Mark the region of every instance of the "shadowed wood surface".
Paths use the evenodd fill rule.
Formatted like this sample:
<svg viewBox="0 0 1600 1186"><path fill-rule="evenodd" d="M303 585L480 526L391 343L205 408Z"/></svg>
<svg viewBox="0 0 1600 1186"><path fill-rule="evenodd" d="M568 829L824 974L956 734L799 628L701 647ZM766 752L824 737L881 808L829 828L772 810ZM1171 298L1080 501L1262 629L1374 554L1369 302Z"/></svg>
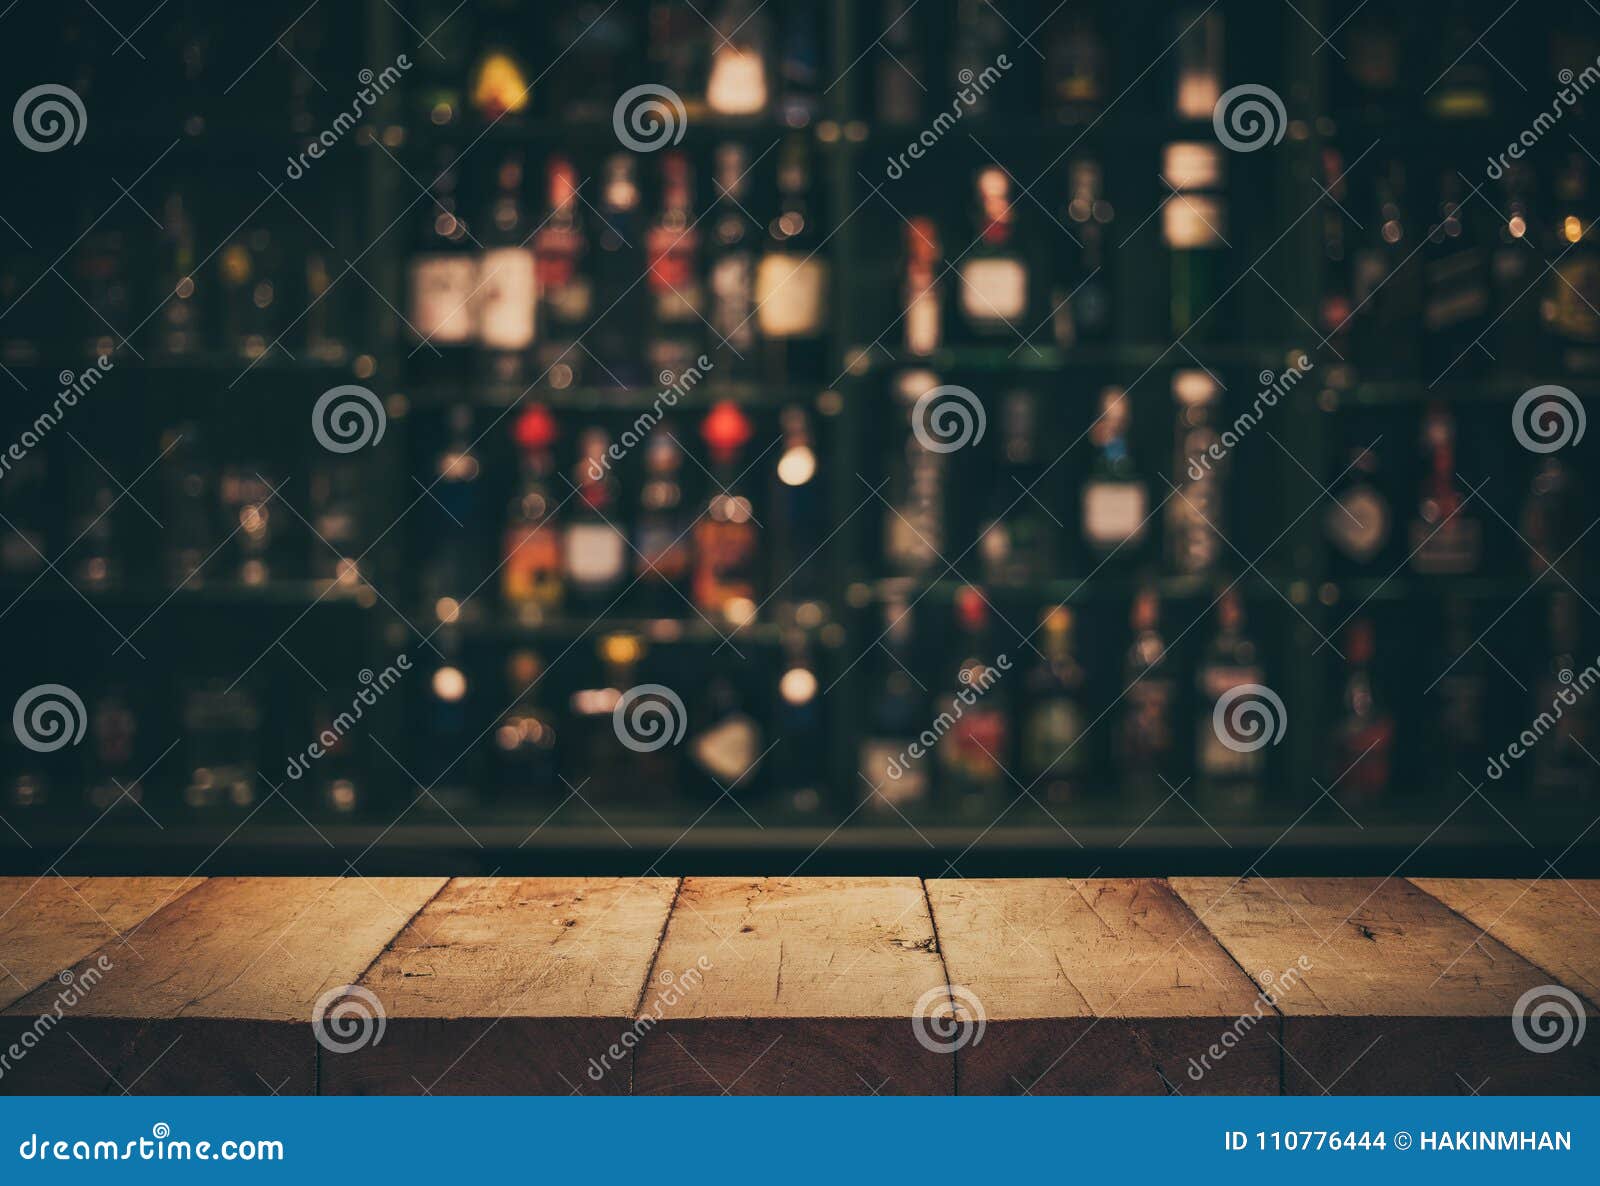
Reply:
<svg viewBox="0 0 1600 1186"><path fill-rule="evenodd" d="M507 1089L564 1094L580 1086L587 1092L628 1093L632 1066L631 1054L613 1068L596 1058L630 1028L677 886L676 879L464 878L455 880L419 912L359 982L382 1002L388 1018L383 1040L346 1055L323 1057L321 1083L323 1092L388 1093L490 1093Z"/></svg>
<svg viewBox="0 0 1600 1186"><path fill-rule="evenodd" d="M1594 882L1515 879L1412 879L1413 883L1468 920L1475 928L1490 933L1528 961L1549 970L1560 983L1585 996L1592 1007L1600 1003L1600 944L1591 940L1600 928L1600 898ZM1576 941L1586 932L1592 938L1589 942Z"/></svg>
<svg viewBox="0 0 1600 1186"><path fill-rule="evenodd" d="M1593 1092L1600 1090L1600 1043L1565 1038L1593 1018L1600 965L1600 882L1416 879L1147 879L927 880L911 878L63 878L0 878L0 1093L471 1093L958 1093ZM1567 1009L1567 1031L1541 1003Z"/></svg>
<svg viewBox="0 0 1600 1186"><path fill-rule="evenodd" d="M1270 995L1284 1017L1285 1089L1292 1093L1512 1093L1595 1090L1600 1083L1595 1044L1571 1045L1544 1054L1526 1048L1511 1020L1523 995L1553 981L1553 972L1534 965L1405 879L1287 878L1283 879L1174 878L1173 887L1238 962L1274 982ZM1574 918L1574 938L1584 935L1582 920ZM1582 942L1596 943L1596 931L1591 927Z"/></svg>
<svg viewBox="0 0 1600 1186"><path fill-rule="evenodd" d="M982 1040L957 1052L962 1093L1165 1093L1169 1092L1244 1093L1276 1092L1278 1083L1278 1013L1164 881L1131 879L955 880L928 881L927 889L951 983L969 989L986 1011L987 1028ZM1243 1016L1250 1020L1214 1067L1194 1060Z"/></svg>
<svg viewBox="0 0 1600 1186"><path fill-rule="evenodd" d="M923 888L916 878L686 878L656 962L657 976L640 1015L659 1016L637 1053L636 1091L755 1094L777 1092L870 1093L949 1093L955 1074L951 1060L918 1044L911 1019L925 997L944 998L947 985Z"/></svg>
<svg viewBox="0 0 1600 1186"><path fill-rule="evenodd" d="M315 1085L315 1044L306 1043L313 1010L324 993L355 981L419 908L445 885L445 879L357 878L219 878L209 880L158 910L124 941L111 941L78 962L73 972L80 978L105 955L113 966L67 1015L46 1054L31 1056L0 1084L10 1091L89 1091L270 1093L311 1091ZM48 983L4 1011L11 1025L53 1009L57 991Z"/></svg>

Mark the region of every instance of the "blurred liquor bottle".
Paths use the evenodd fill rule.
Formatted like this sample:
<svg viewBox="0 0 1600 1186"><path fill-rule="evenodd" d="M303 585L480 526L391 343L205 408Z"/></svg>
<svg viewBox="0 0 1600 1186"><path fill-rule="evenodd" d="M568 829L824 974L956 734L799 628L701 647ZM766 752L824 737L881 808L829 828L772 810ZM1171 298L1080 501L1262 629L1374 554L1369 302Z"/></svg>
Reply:
<svg viewBox="0 0 1600 1186"><path fill-rule="evenodd" d="M1347 627L1344 639L1344 673L1339 715L1330 733L1324 785L1343 802L1353 807L1376 805L1389 793L1396 736L1395 722L1383 700L1372 669L1377 647L1373 622L1360 617Z"/></svg>
<svg viewBox="0 0 1600 1186"><path fill-rule="evenodd" d="M825 316L828 298L828 268L820 226L811 205L812 174L806 138L793 134L781 145L777 172L780 201L778 214L769 222L766 242L756 275L757 324L767 347L767 376L777 384L815 376L823 369Z"/></svg>
<svg viewBox="0 0 1600 1186"><path fill-rule="evenodd" d="M506 664L506 688L511 705L494 731L494 748L498 797L504 804L519 806L558 803L566 797L560 782L561 752L564 731L548 706L544 683L548 669L542 657L534 650L518 649L511 653Z"/></svg>
<svg viewBox="0 0 1600 1186"><path fill-rule="evenodd" d="M1133 637L1123 662L1123 695L1114 745L1123 802L1136 811L1164 801L1183 779L1174 769L1178 758L1177 735L1178 688L1160 625L1160 601L1154 590L1142 589L1134 597L1130 620Z"/></svg>
<svg viewBox="0 0 1600 1186"><path fill-rule="evenodd" d="M716 198L709 217L710 233L707 271L710 305L709 323L714 336L709 352L714 366L714 383L733 382L751 377L758 369L760 344L757 334L755 229L744 209L749 201L749 155L741 143L730 141L717 146L715 160Z"/></svg>
<svg viewBox="0 0 1600 1186"><path fill-rule="evenodd" d="M962 818L986 825L998 819L1010 798L1008 765L1012 760L1010 748L1011 722L1005 706L1007 689L994 686L1006 677L997 662L1008 662L996 653L990 619L991 610L981 590L963 585L955 599L958 663L935 707L942 718L946 715L954 722L933 750L938 763L939 795L943 804Z"/></svg>
<svg viewBox="0 0 1600 1186"><path fill-rule="evenodd" d="M1025 336L1030 332L1030 271L1017 236L1015 209L1009 176L997 166L984 166L976 175L975 242L958 267L958 300L965 339L974 343L990 342Z"/></svg>
<svg viewBox="0 0 1600 1186"><path fill-rule="evenodd" d="M478 284L476 260L468 231L459 214L455 149L445 146L436 157L437 172L432 184L432 202L425 202L409 266L409 328L417 343L408 360L408 372L422 378L457 384L467 376L467 361L474 338L474 299Z"/></svg>
<svg viewBox="0 0 1600 1186"><path fill-rule="evenodd" d="M1055 606L1041 617L1040 646L1043 656L1029 672L1022 701L1025 706L1021 728L1022 773L1025 783L1049 810L1079 804L1088 791L1087 781L1093 766L1093 756L1085 734L1090 717L1085 704L1087 673L1076 653L1074 615L1067 606Z"/></svg>
<svg viewBox="0 0 1600 1186"><path fill-rule="evenodd" d="M1587 375L1600 373L1600 312L1596 312L1596 302L1600 302L1600 237L1596 234L1594 200L1589 162L1576 152L1569 158L1557 181L1553 243L1547 248L1552 264L1543 286L1541 312L1555 360L1562 371Z"/></svg>
<svg viewBox="0 0 1600 1186"><path fill-rule="evenodd" d="M563 534L563 580L571 608L589 614L611 610L622 593L630 571L628 544L617 522L620 516L620 484L606 462L611 437L600 427L589 427L580 435L578 460L574 468Z"/></svg>
<svg viewBox="0 0 1600 1186"><path fill-rule="evenodd" d="M482 223L482 244L478 252L475 322L479 357L478 374L485 383L519 393L526 384L536 332L537 277L534 252L529 243L532 232L523 209L523 154L513 151L504 155L497 170L495 196Z"/></svg>
<svg viewBox="0 0 1600 1186"><path fill-rule="evenodd" d="M692 569L694 523L683 486L684 449L671 428L664 423L654 426L644 444L644 480L640 486L635 522L634 566L636 575L635 602L643 614L662 617L683 616L690 611L688 585Z"/></svg>
<svg viewBox="0 0 1600 1186"><path fill-rule="evenodd" d="M1072 234L1058 236L1051 300L1053 332L1057 345L1068 350L1081 345L1100 345L1111 339L1114 329L1112 276L1106 245L1115 211L1105 196L1101 165L1094 160L1075 160L1068 165L1068 195L1063 223Z"/></svg>
<svg viewBox="0 0 1600 1186"><path fill-rule="evenodd" d="M1174 474L1179 485L1166 504L1166 544L1171 572L1190 576L1213 571L1221 561L1224 548L1224 484L1227 453L1219 459L1210 451L1221 442L1218 425L1221 390L1217 380L1205 369L1184 369L1173 373L1172 388L1176 411Z"/></svg>
<svg viewBox="0 0 1600 1186"><path fill-rule="evenodd" d="M888 502L883 518L885 561L890 572L908 576L925 576L941 563L945 537L945 498L950 455L924 446L909 421L917 415L916 403L925 393L940 385L938 376L923 370L905 370L895 377L895 399L900 447L891 460Z"/></svg>
<svg viewBox="0 0 1600 1186"><path fill-rule="evenodd" d="M1411 563L1416 572L1427 574L1460 575L1476 571L1482 562L1482 521L1467 504L1460 490L1457 472L1455 419L1443 402L1434 402L1424 416L1423 431L1425 470L1421 500L1411 526Z"/></svg>
<svg viewBox="0 0 1600 1186"><path fill-rule="evenodd" d="M1195 720L1197 795L1203 814L1240 817L1259 807L1270 738L1281 722L1274 716L1237 717L1226 709L1218 715L1219 702L1232 690L1249 685L1264 685L1265 679L1257 646L1248 633L1243 599L1234 587L1227 588L1216 602L1216 627L1196 671L1199 703ZM1237 705L1262 703L1257 692L1233 702Z"/></svg>
<svg viewBox="0 0 1600 1186"><path fill-rule="evenodd" d="M1037 401L1031 391L1020 389L1007 393L1002 402L1000 452L997 480L989 488L989 507L979 535L977 548L986 583L1012 587L1025 587L1057 572L1058 528L1041 496L1049 492L1037 489L1045 474L1038 460L1037 445L1042 436Z"/></svg>
<svg viewBox="0 0 1600 1186"><path fill-rule="evenodd" d="M700 255L701 237L693 207L693 179L687 155L671 150L660 157L661 208L646 237L647 273L652 309L652 337L648 348L650 368L663 386L670 385L692 367L701 353L706 300L703 288Z"/></svg>
<svg viewBox="0 0 1600 1186"><path fill-rule="evenodd" d="M702 613L741 626L756 613L757 592L756 583L760 562L760 536L750 497L746 493L741 457L754 431L747 416L735 403L720 402L710 411L702 425L702 434L712 459L713 493L694 527L694 564L692 587L694 603Z"/></svg>
<svg viewBox="0 0 1600 1186"><path fill-rule="evenodd" d="M1128 435L1131 423L1131 405L1125 392L1119 387L1107 387L1101 394L1100 412L1088 433L1095 448L1095 459L1081 496L1081 529L1084 540L1097 565L1113 561L1124 570L1134 569L1142 558L1148 532L1148 487L1137 468L1129 448Z"/></svg>
<svg viewBox="0 0 1600 1186"><path fill-rule="evenodd" d="M588 356L577 344L588 324L593 305L593 286L585 267L588 244L578 197L580 182L572 162L561 154L552 154L545 163L548 212L534 235L538 311L536 319L539 335L539 372L553 389L569 388L580 376L581 361Z"/></svg>
<svg viewBox="0 0 1600 1186"><path fill-rule="evenodd" d="M546 405L534 403L519 415L512 432L518 455L518 485L507 512L502 548L501 591L507 614L519 622L529 624L538 623L559 610L563 600L562 543L557 514L562 501L555 486L554 445L558 435L555 419Z"/></svg>

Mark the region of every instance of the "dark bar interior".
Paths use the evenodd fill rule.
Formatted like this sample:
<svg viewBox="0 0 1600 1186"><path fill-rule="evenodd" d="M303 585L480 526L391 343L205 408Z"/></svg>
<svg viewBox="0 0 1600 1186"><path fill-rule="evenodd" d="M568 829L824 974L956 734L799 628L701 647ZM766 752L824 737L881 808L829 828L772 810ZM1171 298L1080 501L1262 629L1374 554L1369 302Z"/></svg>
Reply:
<svg viewBox="0 0 1600 1186"><path fill-rule="evenodd" d="M22 4L0 17L14 106L0 210L0 551L0 873L902 873L932 877L1064 874L1600 875L1600 544L1588 415L1600 390L1599 18L1585 5L1500 5L1034 0L386 2L231 6Z"/></svg>

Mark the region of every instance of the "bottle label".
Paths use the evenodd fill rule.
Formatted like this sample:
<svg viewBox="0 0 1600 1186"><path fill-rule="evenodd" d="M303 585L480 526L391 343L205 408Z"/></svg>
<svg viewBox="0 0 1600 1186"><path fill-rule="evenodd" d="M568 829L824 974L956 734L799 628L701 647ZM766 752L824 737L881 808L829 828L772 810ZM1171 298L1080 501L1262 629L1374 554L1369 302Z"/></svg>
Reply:
<svg viewBox="0 0 1600 1186"><path fill-rule="evenodd" d="M637 540L638 557L637 561L638 573L643 580L677 582L688 576L690 557L688 538L674 522L647 523L639 528Z"/></svg>
<svg viewBox="0 0 1600 1186"><path fill-rule="evenodd" d="M1135 482L1093 481L1085 490L1083 508L1083 530L1086 539L1097 546L1113 546L1142 536L1147 515L1147 499L1144 484Z"/></svg>
<svg viewBox="0 0 1600 1186"><path fill-rule="evenodd" d="M477 281L475 260L463 253L422 255L412 264L410 321L414 332L424 339L438 344L461 345L471 341L474 325L472 302Z"/></svg>
<svg viewBox="0 0 1600 1186"><path fill-rule="evenodd" d="M490 349L519 350L531 346L535 335L536 274L533 252L520 246L489 249L483 254L478 325L480 342Z"/></svg>
<svg viewBox="0 0 1600 1186"><path fill-rule="evenodd" d="M712 266L710 280L714 301L711 322L717 335L742 352L746 346L753 343L756 318L750 316L754 298L754 278L751 258L743 253L719 257Z"/></svg>
<svg viewBox="0 0 1600 1186"><path fill-rule="evenodd" d="M1387 504L1376 490L1367 486L1358 486L1347 491L1327 512L1326 525L1331 540L1347 557L1360 563L1366 563L1375 557L1387 541L1390 526Z"/></svg>
<svg viewBox="0 0 1600 1186"><path fill-rule="evenodd" d="M758 266L756 290L758 305L757 319L763 333L770 337L801 337L815 335L821 329L823 300L827 273L826 264L818 258L784 253L772 253L764 256Z"/></svg>
<svg viewBox="0 0 1600 1186"><path fill-rule="evenodd" d="M561 593L561 553L559 536L551 527L539 525L518 525L508 530L505 541L506 562L502 570L502 590L507 603L519 606L526 605L552 609L559 605Z"/></svg>
<svg viewBox="0 0 1600 1186"><path fill-rule="evenodd" d="M626 569L625 542L621 535L609 525L580 523L568 528L565 539L565 561L567 573L575 585L588 589L602 589L621 579Z"/></svg>
<svg viewBox="0 0 1600 1186"><path fill-rule="evenodd" d="M725 41L714 54L707 84L707 104L713 111L726 115L752 115L760 113L767 105L767 84L765 67L761 54Z"/></svg>
<svg viewBox="0 0 1600 1186"><path fill-rule="evenodd" d="M1027 270L1020 260L1009 258L982 258L966 262L962 267L961 304L963 313L970 321L985 325L1014 322L1025 313L1027 298Z"/></svg>
<svg viewBox="0 0 1600 1186"><path fill-rule="evenodd" d="M697 562L693 586L694 601L706 612L721 612L733 598L754 598L754 584L752 576L757 548L756 530L751 523L718 522L702 518L695 531Z"/></svg>
<svg viewBox="0 0 1600 1186"><path fill-rule="evenodd" d="M911 740L869 738L862 742L860 754L860 772L875 791L868 792L868 809L884 811L919 803L927 800L929 787L925 758L912 758L906 753Z"/></svg>

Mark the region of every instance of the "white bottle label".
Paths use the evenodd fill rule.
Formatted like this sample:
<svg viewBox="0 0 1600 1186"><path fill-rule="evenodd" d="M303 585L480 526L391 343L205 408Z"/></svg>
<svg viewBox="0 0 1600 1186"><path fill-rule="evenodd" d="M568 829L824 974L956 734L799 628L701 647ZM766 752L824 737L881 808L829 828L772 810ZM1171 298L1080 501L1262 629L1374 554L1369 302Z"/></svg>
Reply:
<svg viewBox="0 0 1600 1186"><path fill-rule="evenodd" d="M476 260L467 254L422 254L412 263L410 320L414 332L425 340L439 344L459 345L471 342L474 326L472 303L477 281Z"/></svg>
<svg viewBox="0 0 1600 1186"><path fill-rule="evenodd" d="M816 334L821 327L823 296L826 283L826 264L819 258L783 253L764 255L758 267L756 292L759 309L757 320L764 334L770 337L800 337Z"/></svg>
<svg viewBox="0 0 1600 1186"><path fill-rule="evenodd" d="M482 257L482 283L479 289L478 330L480 343L492 349L519 350L531 345L535 338L536 272L533 251L523 247L504 247L487 250Z"/></svg>
<svg viewBox="0 0 1600 1186"><path fill-rule="evenodd" d="M1094 481L1085 489L1083 508L1083 530L1086 539L1099 546L1113 546L1142 536L1147 513L1146 489L1142 483Z"/></svg>
<svg viewBox="0 0 1600 1186"><path fill-rule="evenodd" d="M568 575L575 585L592 588L602 588L620 579L626 568L625 542L620 534L609 525L580 523L569 526L564 539L564 558Z"/></svg>
<svg viewBox="0 0 1600 1186"><path fill-rule="evenodd" d="M752 115L760 113L767 104L767 87L765 67L761 54L725 43L714 53L707 83L707 103L712 110L725 115Z"/></svg>
<svg viewBox="0 0 1600 1186"><path fill-rule="evenodd" d="M961 303L963 312L969 320L982 324L996 324L1002 322L1015 322L1026 311L1027 289L1027 270L1019 260L1005 258L982 258L966 262L962 267Z"/></svg>

